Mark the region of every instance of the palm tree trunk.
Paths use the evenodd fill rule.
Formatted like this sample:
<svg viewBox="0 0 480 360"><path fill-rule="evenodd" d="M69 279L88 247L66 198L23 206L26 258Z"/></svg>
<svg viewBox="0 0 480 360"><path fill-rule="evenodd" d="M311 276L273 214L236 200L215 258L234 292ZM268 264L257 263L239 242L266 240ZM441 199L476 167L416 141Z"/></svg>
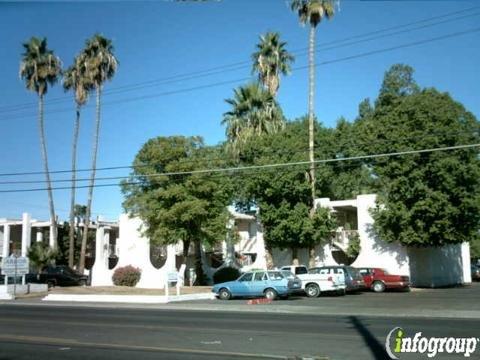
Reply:
<svg viewBox="0 0 480 360"><path fill-rule="evenodd" d="M85 257L88 234L88 228L90 221L92 200L93 194L93 189L95 181L96 165L98 146L100 126L100 118L101 94L102 88L100 84L96 88L96 121L94 134L93 141L92 156L91 175L88 190L87 205L85 222L85 226L82 238L80 260L79 269L80 273L83 273L85 265Z"/></svg>
<svg viewBox="0 0 480 360"><path fill-rule="evenodd" d="M315 60L314 56L315 40L315 26L311 25L310 27L309 46L309 107L308 111L309 119L309 150L310 172L311 198L311 204L310 217L313 218L315 211L315 184L316 180L315 175L314 148L314 106L315 84ZM309 250L309 263L313 263L312 252Z"/></svg>
<svg viewBox="0 0 480 360"><path fill-rule="evenodd" d="M57 244L57 229L55 212L53 196L50 176L49 172L48 159L44 127L44 100L43 95L39 95L39 115L38 119L39 123L39 130L41 150L43 162L47 185L47 190L49 202L49 207L51 226L50 230L52 234L50 235L53 240L53 244L50 245L55 249Z"/></svg>
<svg viewBox="0 0 480 360"><path fill-rule="evenodd" d="M76 119L75 119L73 136L72 145L72 175L71 198L70 214L69 241L69 266L73 268L74 260L75 224L75 212L74 214L75 206L76 177L76 165L77 147L79 130L80 120L80 105L77 104L76 111Z"/></svg>
<svg viewBox="0 0 480 360"><path fill-rule="evenodd" d="M315 37L315 28L312 24L310 27L309 46L309 101L308 105L309 127L309 150L310 172L310 180L312 201L312 205L311 216L314 212L315 190L315 174L314 151L314 106L315 84L315 61L314 57Z"/></svg>

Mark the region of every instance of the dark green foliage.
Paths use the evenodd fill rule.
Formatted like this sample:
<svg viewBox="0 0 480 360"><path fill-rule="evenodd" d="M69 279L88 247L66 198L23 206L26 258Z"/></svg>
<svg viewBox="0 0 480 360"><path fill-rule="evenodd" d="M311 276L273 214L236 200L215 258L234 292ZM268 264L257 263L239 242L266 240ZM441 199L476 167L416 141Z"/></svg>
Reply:
<svg viewBox="0 0 480 360"><path fill-rule="evenodd" d="M133 287L137 284L141 277L141 269L129 265L128 266L122 267L115 270L112 279L114 285L119 286L126 286Z"/></svg>
<svg viewBox="0 0 480 360"><path fill-rule="evenodd" d="M237 268L231 267L224 267L215 272L213 279L214 284L216 284L235 280L240 277L240 272Z"/></svg>
<svg viewBox="0 0 480 360"><path fill-rule="evenodd" d="M47 243L41 242L36 242L28 249L27 256L30 261L31 266L38 272L39 272L46 266L54 264L57 253L55 250L51 249Z"/></svg>
<svg viewBox="0 0 480 360"><path fill-rule="evenodd" d="M373 213L376 233L383 239L390 242L398 241L404 245L438 246L478 239L480 220L480 169L478 147L460 150L442 151L380 158L370 162L372 173L378 180L379 195L378 206ZM446 93L441 93L434 89L418 89L411 76L411 68L395 66L387 73L375 110L358 125L364 141L364 152L369 153L387 153L420 149L427 149L479 143L479 124L476 118Z"/></svg>
<svg viewBox="0 0 480 360"><path fill-rule="evenodd" d="M310 210L312 206L310 188L307 175L309 164L260 170L251 175L247 173L238 180L238 193L242 195L240 205L253 203L259 207L260 218L264 229L264 238L268 248L309 248L327 239L336 224L327 212L320 210L314 216L310 217ZM307 161L306 145L308 137L307 119L287 123L285 130L274 134L262 137L247 143L240 157L245 164L268 164ZM331 133L318 125L317 134L318 139L326 139ZM318 179L324 181L318 189L327 188L329 181L327 176L318 176ZM324 174L329 173L329 167L319 167L318 174Z"/></svg>
<svg viewBox="0 0 480 360"><path fill-rule="evenodd" d="M231 193L228 176L219 176L215 174L200 173L165 176L152 174L185 172L220 167L220 150L215 147L205 147L200 137L190 137L174 136L172 137L159 137L149 140L136 155L130 180L122 183L122 190L126 196L123 206L129 214L139 216L143 221L145 226L140 230L155 244L174 244L181 241L194 243L196 262L197 283L202 285L205 281L201 263L201 245L211 246L225 240L228 215L227 207L231 201Z"/></svg>
<svg viewBox="0 0 480 360"><path fill-rule="evenodd" d="M58 265L68 265L69 251L69 230L70 226L68 222L64 222L61 226L58 227L57 250L56 263ZM79 256L80 258L81 240L82 229L77 229L75 233L74 250L74 264L78 264ZM89 229L88 235L87 246L87 253L94 254L95 249L96 229ZM47 229L44 234L44 239L48 239L49 235L49 231Z"/></svg>
<svg viewBox="0 0 480 360"><path fill-rule="evenodd" d="M353 262L361 251L361 245L360 238L357 232L349 236L349 245L346 251L346 254L348 258L352 260L350 263L354 263Z"/></svg>

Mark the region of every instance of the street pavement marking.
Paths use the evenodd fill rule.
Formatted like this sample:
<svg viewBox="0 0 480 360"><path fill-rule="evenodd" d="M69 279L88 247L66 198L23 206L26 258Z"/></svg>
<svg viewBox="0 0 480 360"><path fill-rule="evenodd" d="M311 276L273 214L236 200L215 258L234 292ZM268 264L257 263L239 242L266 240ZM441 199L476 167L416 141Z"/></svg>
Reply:
<svg viewBox="0 0 480 360"><path fill-rule="evenodd" d="M282 359L287 360L293 358L287 356L263 354L256 354L233 352L190 349L177 348L173 347L159 347L147 346L127 345L104 343L100 343L84 342L73 339L54 338L34 336L10 335L0 335L0 341L6 341L19 342L31 344L47 345L68 346L94 347L121 350L132 350L158 352L170 352L188 354L197 354L232 357L267 359ZM324 357L318 359L329 359ZM297 357L297 359L302 359L301 357Z"/></svg>

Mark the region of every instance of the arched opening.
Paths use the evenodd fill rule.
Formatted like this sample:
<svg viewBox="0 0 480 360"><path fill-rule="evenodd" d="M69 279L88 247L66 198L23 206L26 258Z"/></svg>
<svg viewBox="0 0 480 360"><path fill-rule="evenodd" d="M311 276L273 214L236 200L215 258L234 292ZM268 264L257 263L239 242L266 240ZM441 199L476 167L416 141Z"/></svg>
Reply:
<svg viewBox="0 0 480 360"><path fill-rule="evenodd" d="M167 258L167 246L163 245L158 245L150 244L150 261L153 266L157 269L159 269L165 265Z"/></svg>

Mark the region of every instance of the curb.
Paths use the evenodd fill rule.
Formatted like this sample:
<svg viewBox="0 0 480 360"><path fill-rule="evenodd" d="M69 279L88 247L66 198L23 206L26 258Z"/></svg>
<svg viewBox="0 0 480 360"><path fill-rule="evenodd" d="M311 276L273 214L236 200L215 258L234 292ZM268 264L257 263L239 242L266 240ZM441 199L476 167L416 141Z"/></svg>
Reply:
<svg viewBox="0 0 480 360"><path fill-rule="evenodd" d="M170 296L140 295L89 295L67 294L50 294L41 300L44 301L67 302L83 302L106 303L121 303L144 304L164 304L172 302L176 302L196 300L207 300L214 299L214 293L200 293L196 294L174 295Z"/></svg>

